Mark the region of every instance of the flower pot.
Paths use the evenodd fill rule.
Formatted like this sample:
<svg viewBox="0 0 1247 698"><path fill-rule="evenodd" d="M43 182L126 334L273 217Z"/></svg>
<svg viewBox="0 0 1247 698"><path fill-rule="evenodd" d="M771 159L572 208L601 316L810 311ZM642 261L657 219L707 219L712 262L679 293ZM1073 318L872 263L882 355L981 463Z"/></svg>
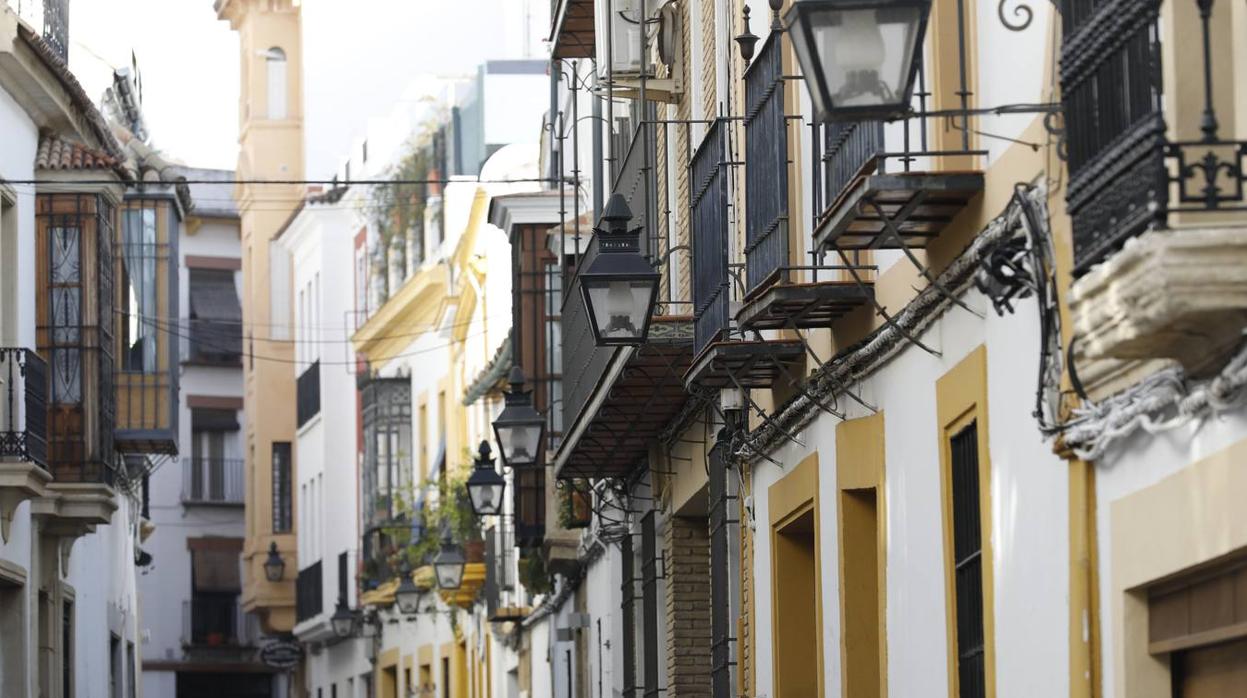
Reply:
<svg viewBox="0 0 1247 698"><path fill-rule="evenodd" d="M484 540L470 540L465 542L463 546L466 562L471 563L480 563L484 562L485 544Z"/></svg>

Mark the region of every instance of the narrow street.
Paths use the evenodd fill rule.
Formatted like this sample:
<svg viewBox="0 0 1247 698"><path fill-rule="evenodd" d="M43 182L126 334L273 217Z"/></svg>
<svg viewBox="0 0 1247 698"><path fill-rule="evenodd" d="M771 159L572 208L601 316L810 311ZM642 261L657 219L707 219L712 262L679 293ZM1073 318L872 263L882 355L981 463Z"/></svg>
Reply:
<svg viewBox="0 0 1247 698"><path fill-rule="evenodd" d="M0 698L1247 698L1247 109L1247 2L1208 0L0 0Z"/></svg>

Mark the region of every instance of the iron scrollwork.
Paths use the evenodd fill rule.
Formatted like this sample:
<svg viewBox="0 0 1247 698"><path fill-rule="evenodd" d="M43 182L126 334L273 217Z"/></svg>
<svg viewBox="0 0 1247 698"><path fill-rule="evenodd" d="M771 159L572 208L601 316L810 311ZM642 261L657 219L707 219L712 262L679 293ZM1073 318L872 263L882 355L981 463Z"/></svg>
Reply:
<svg viewBox="0 0 1247 698"><path fill-rule="evenodd" d="M1027 4L1023 2L1014 7L1011 14L1021 19L1015 22L1011 22L1006 11L1006 4L1009 0L1000 0L998 7L998 17L1001 23L1006 29L1016 32L1020 32L1026 29L1032 24L1034 17L1034 10Z"/></svg>

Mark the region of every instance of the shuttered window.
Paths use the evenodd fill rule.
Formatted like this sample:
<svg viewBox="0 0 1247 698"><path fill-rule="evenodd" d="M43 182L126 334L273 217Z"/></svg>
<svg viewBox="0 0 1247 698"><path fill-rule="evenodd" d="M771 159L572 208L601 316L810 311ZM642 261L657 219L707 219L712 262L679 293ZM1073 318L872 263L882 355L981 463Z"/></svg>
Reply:
<svg viewBox="0 0 1247 698"><path fill-rule="evenodd" d="M959 694L961 698L981 698L986 695L983 600L983 572L977 423L973 422L951 438L953 515L952 519L955 574L956 641L957 647Z"/></svg>

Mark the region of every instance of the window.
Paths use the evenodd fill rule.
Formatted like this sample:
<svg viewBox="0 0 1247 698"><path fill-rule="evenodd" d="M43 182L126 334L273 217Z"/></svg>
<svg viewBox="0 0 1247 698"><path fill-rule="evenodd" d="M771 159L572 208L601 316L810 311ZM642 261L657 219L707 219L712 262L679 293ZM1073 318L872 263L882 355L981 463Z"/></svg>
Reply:
<svg viewBox="0 0 1247 698"><path fill-rule="evenodd" d="M191 554L192 589L190 604L190 631L188 639L192 645L214 647L238 644L240 616L237 601L241 588L240 562L243 540L236 538L188 538L187 545Z"/></svg>
<svg viewBox="0 0 1247 698"><path fill-rule="evenodd" d="M288 98L287 92L288 72L286 54L281 48L273 47L266 52L267 102L267 115L269 120L278 120L287 118Z"/></svg>
<svg viewBox="0 0 1247 698"><path fill-rule="evenodd" d="M823 644L819 606L820 590L818 471L818 455L813 453L767 490L773 588L771 593L772 625L772 658L774 669L776 698L823 695L821 675Z"/></svg>
<svg viewBox="0 0 1247 698"><path fill-rule="evenodd" d="M243 499L242 460L236 455L237 442L236 435L240 427L235 409L191 408L192 432L191 455L184 498L188 501L226 503L241 503Z"/></svg>
<svg viewBox="0 0 1247 698"><path fill-rule="evenodd" d="M74 695L73 684L73 663L74 659L73 650L73 603L67 600L62 603L61 634L61 661L62 687L63 695L67 697Z"/></svg>
<svg viewBox="0 0 1247 698"><path fill-rule="evenodd" d="M290 533L292 526L292 505L291 458L291 444L287 442L273 442L272 447L272 456L271 460L272 474L272 525L273 533Z"/></svg>
<svg viewBox="0 0 1247 698"><path fill-rule="evenodd" d="M951 438L953 559L955 580L956 640L958 685L960 698L980 698L986 695L983 599L982 548L977 423L972 422Z"/></svg>
<svg viewBox="0 0 1247 698"><path fill-rule="evenodd" d="M136 659L135 646L133 642L127 642L126 659L127 693L128 698L136 698L137 694Z"/></svg>
<svg viewBox="0 0 1247 698"><path fill-rule="evenodd" d="M235 365L240 365L242 349L242 313L233 271L212 269L189 269L190 343L187 359L194 362Z"/></svg>
<svg viewBox="0 0 1247 698"><path fill-rule="evenodd" d="M52 373L50 402L56 404L75 404L81 402L82 396L80 351L77 347L83 318L81 305L83 292L82 277L82 253L79 227L62 226L48 228L50 272L49 281L52 349L49 367Z"/></svg>
<svg viewBox="0 0 1247 698"><path fill-rule="evenodd" d="M120 263L121 309L124 320L121 326L122 340L122 370L143 373L155 372L157 368L157 337L160 309L158 302L158 263L161 255L157 235L157 207L138 204L124 210Z"/></svg>
<svg viewBox="0 0 1247 698"><path fill-rule="evenodd" d="M451 698L450 661L448 657L441 657L442 689L442 698Z"/></svg>
<svg viewBox="0 0 1247 698"><path fill-rule="evenodd" d="M121 640L116 634L110 634L109 671L110 686L109 691L110 698L122 698L122 688L121 684L122 670L122 665Z"/></svg>
<svg viewBox="0 0 1247 698"><path fill-rule="evenodd" d="M15 267L17 260L17 233L16 208L13 204L14 196L11 190L0 190L0 268L11 269ZM16 326L13 321L16 316L15 306L17 301L17 274L5 274L6 279L0 280L0 345L15 346Z"/></svg>
<svg viewBox="0 0 1247 698"><path fill-rule="evenodd" d="M642 624L643 640L642 647L644 694L648 698L655 698L660 695L659 678L660 673L658 643L659 645L658 630L659 604L658 599L658 561L657 538L655 523L655 512L651 510L642 518L641 563L642 591Z"/></svg>
<svg viewBox="0 0 1247 698"><path fill-rule="evenodd" d="M0 570L0 695L24 695L27 690L26 679L28 669L27 661L26 608L27 604L26 587L19 583L18 579L7 577L4 571Z"/></svg>

